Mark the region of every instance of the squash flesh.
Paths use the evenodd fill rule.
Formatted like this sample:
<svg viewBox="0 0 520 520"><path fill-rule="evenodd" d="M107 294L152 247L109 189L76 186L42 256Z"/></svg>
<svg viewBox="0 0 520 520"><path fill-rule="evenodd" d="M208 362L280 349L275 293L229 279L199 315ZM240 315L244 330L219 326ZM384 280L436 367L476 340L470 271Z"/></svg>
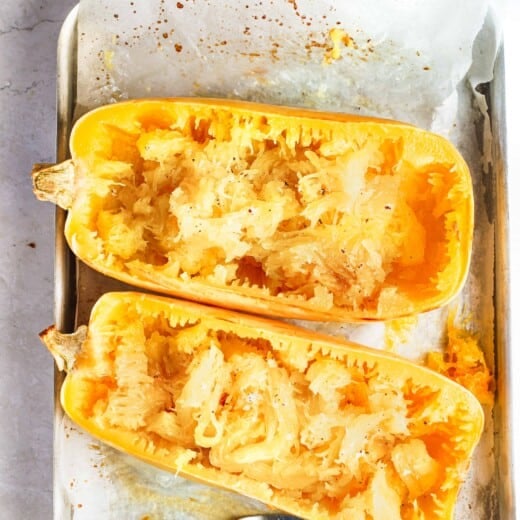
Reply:
<svg viewBox="0 0 520 520"><path fill-rule="evenodd" d="M402 124L236 103L154 101L148 100L105 107L87 115L75 128L71 142L76 178L74 200L66 229L67 238L78 256L100 271L133 284L158 291L245 310L303 318L346 320L385 319L428 310L448 301L460 288L467 272L472 229L472 202L471 183L466 165L449 143L431 134Z"/></svg>
<svg viewBox="0 0 520 520"><path fill-rule="evenodd" d="M171 471L180 471L186 476L239 491L306 518L344 518L346 514L359 518L398 518L447 518L451 514L458 489L483 426L482 410L476 399L460 386L424 368L386 354L331 340L276 323L149 296L128 293L104 295L93 311L86 342L62 388L62 402L67 413L83 428L117 447Z"/></svg>

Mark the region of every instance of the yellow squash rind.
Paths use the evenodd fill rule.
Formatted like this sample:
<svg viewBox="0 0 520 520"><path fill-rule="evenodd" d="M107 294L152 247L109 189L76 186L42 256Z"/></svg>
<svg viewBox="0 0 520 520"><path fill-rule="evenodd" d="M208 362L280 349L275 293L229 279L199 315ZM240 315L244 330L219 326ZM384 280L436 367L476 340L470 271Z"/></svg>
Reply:
<svg viewBox="0 0 520 520"><path fill-rule="evenodd" d="M140 99L102 107L83 116L74 126L70 143L72 161L34 174L36 195L70 210L64 232L74 254L96 270L140 288L245 311L291 318L339 321L385 320L432 310L450 301L460 290L468 273L473 231L473 198L470 172L461 155L446 139L407 124L377 119L225 100L183 99Z"/></svg>
<svg viewBox="0 0 520 520"><path fill-rule="evenodd" d="M451 519L458 491L483 428L483 410L475 397L461 386L435 372L394 355L314 333L284 323L182 301L136 293L107 293L98 300L91 314L87 338L83 341L60 392L63 409L79 426L110 445L158 467L207 484L237 491L304 518L319 519L371 516L376 519ZM346 413L344 427L335 426L332 443L321 444L317 436L309 442L308 417L319 418L320 429L338 414ZM164 428L173 415L189 419L179 430ZM276 450L286 442L294 446L267 460L258 450ZM214 418L214 426L196 427L190 422L201 421L205 413ZM261 481L255 480L254 475L288 463ZM320 470L324 455L335 448L340 451ZM194 382L195 375L212 359L205 377ZM338 487L336 480L352 471L353 477ZM226 452L226 443L235 441L241 439L234 450ZM201 438L202 445L186 440L187 431L197 439ZM225 421L221 440L216 442L220 421ZM315 473L322 475L312 485L305 480ZM265 411L261 417L252 416L251 408ZM287 430L291 424L296 426L297 438ZM261 382L262 369L268 372L267 382ZM248 362L257 367L249 375ZM214 466L233 467L233 471ZM296 478L308 484L297 484Z"/></svg>

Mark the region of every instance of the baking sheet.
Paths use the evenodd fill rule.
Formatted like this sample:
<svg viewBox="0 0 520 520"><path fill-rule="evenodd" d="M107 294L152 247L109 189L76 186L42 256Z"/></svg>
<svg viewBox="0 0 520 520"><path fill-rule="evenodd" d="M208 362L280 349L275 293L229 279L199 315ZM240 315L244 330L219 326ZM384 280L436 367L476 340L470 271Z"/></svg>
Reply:
<svg viewBox="0 0 520 520"><path fill-rule="evenodd" d="M499 39L495 4L484 1L460 2L455 9L450 2L415 2L404 7L395 2L364 2L361 9L355 1L340 9L331 2L279 2L274 11L273 2L146 2L83 0L78 18L74 13L60 43L63 56L60 114L60 150L65 151L65 137L73 119L94 106L127 98L148 96L195 95L225 96L398 118L438 131L457 145L467 160L473 173L477 217L472 266L467 284L455 304L462 319L478 332L489 363L495 362L495 280L494 273L495 227L498 211L495 194L497 149L489 121L480 114L487 96L474 91L477 84L491 79ZM133 461L104 446L75 428L57 409L55 484L57 519L176 518L224 518L265 509L262 505L237 497L233 499ZM499 435L502 452L497 452L493 411L487 410L487 427L457 507L457 519L511 518L512 502L502 496L511 483L498 477L507 476L508 440ZM62 329L70 328L71 316L63 316L64 310L75 310L75 324L85 323L92 304L103 291L124 287L94 273L81 264L77 266L77 284L63 244L57 239L62 263L57 266L57 316L62 316ZM424 351L442 348L447 312L447 308L425 314L392 344L397 352L419 360ZM388 329L384 324L358 325L316 324L319 329L379 348L387 347ZM356 46L339 46L340 56L331 60L333 46L329 30L340 27ZM432 21L445 17L448 8L450 13L442 27ZM493 102L502 94L495 89L487 99ZM374 16L386 9L395 16ZM507 412L508 403L500 400L496 402ZM58 213L58 238L63 215ZM388 20L400 20L389 27ZM237 31L237 19L244 27Z"/></svg>

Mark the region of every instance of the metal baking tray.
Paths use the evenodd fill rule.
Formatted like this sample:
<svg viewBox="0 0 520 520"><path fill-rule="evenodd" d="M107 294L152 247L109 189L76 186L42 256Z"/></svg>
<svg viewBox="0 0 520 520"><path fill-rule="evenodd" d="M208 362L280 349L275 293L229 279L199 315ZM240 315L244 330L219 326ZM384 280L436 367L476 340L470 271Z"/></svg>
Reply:
<svg viewBox="0 0 520 520"><path fill-rule="evenodd" d="M507 167L505 160L506 135L505 131L504 76L503 48L496 62L494 79L491 83L482 86L488 102L492 134L492 168L486 177L487 207L487 218L494 226L495 276L494 280L495 332L494 359L496 382L496 398L493 412L494 424L493 445L495 465L494 472L494 483L492 496L481 496L474 499L486 502L489 520L508 520L516 518L512 461L512 415L511 392L512 370L510 359L510 349L512 342L509 331L511 318L509 306L508 254ZM63 332L72 332L78 325L86 322L92 305L99 295L108 290L125 289L125 285L108 279L94 272L76 260L65 241L63 233L66 211L57 208L55 224L55 318L57 328ZM57 110L57 161L68 159L68 140L76 112L78 17L78 5L67 16L62 27L58 44ZM76 482L64 483L60 467L65 463L73 464L62 451L63 422L65 418L59 402L59 393L63 375L55 371L54 501L54 520L69 520L80 517L81 504L73 503L68 493ZM135 518L149 518L146 516L135 516ZM210 514L199 518L211 518ZM174 512L172 518L177 518Z"/></svg>

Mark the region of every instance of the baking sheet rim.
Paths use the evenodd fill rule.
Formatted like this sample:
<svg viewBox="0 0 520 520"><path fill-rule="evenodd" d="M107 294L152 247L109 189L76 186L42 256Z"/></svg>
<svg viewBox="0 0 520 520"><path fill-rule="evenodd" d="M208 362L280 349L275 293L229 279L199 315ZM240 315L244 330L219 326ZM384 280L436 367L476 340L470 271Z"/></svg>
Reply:
<svg viewBox="0 0 520 520"><path fill-rule="evenodd" d="M500 155L499 168L495 170L493 178L495 193L493 199L496 211L495 226L500 228L495 232L495 273L501 273L495 277L496 291L495 295L497 315L495 319L495 355L500 379L495 407L495 436L494 448L498 446L500 450L495 453L495 476L496 482L499 520L516 519L514 474L511 468L513 443L511 436L512 429L511 382L513 375L509 364L511 339L509 333L510 311L508 305L508 261L507 242L508 214L503 202L501 208L496 208L497 200L507 200L507 166L505 162L505 129L499 133L500 139L493 152ZM67 15L60 32L57 51L57 148L56 152L58 163L68 158L68 139L74 119L77 60L77 30L79 7L78 3ZM57 328L64 332L72 332L76 325L76 259L67 245L63 231L67 212L57 207L55 222L55 318ZM69 520L56 516L57 512L69 509L72 517L72 509L61 492L62 484L59 479L56 456L56 449L58 445L59 427L64 415L59 400L59 392L64 376L55 369L55 420L54 447L54 520ZM503 62L499 56L498 63L502 63L502 69L497 71L503 86L504 78ZM492 124L497 123L496 114L492 112ZM504 96L503 87L499 94ZM491 98L491 108L495 107Z"/></svg>

